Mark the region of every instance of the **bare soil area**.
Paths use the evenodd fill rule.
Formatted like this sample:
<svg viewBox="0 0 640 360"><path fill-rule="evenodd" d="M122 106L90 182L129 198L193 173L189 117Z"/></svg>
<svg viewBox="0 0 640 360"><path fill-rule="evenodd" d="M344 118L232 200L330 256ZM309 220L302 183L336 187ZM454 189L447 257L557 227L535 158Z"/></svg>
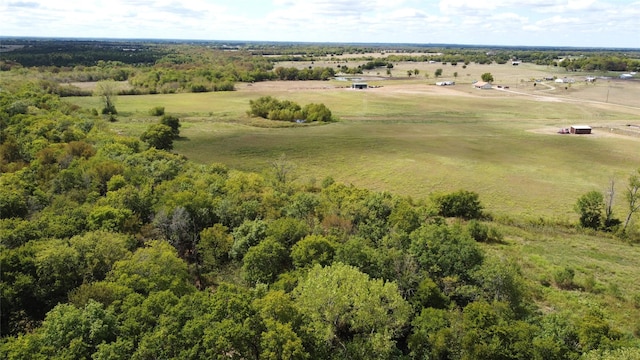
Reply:
<svg viewBox="0 0 640 360"><path fill-rule="evenodd" d="M592 134L563 134L559 133L560 128L551 126L528 130L530 132L540 134L573 137L578 136L588 138L602 138L606 137L611 138L623 138L633 140L640 141L640 125L624 124L618 124L598 125L592 127Z"/></svg>

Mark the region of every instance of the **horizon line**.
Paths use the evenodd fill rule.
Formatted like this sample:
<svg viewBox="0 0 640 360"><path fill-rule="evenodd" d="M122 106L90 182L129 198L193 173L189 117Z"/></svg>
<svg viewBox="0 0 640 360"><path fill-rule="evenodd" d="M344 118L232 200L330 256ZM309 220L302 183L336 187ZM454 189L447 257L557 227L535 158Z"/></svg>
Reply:
<svg viewBox="0 0 640 360"><path fill-rule="evenodd" d="M343 45L376 46L393 46L416 47L446 47L479 48L483 49L490 48L505 48L554 49L591 50L623 50L640 51L640 48L626 47L577 46L563 45L509 45L487 44L440 43L424 43L402 42L348 42L326 41L299 41L277 40L243 40L199 39L177 38L151 38L97 37L44 36L14 35L0 35L0 39L42 40L89 41L148 42L174 42L178 43L191 42L205 43L258 44L321 44ZM4 45L0 41L0 46Z"/></svg>

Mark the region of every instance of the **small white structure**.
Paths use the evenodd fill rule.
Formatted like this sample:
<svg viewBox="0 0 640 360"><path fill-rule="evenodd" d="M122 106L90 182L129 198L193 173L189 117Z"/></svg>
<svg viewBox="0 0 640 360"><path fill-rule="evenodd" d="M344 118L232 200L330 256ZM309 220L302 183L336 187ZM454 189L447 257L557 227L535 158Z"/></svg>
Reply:
<svg viewBox="0 0 640 360"><path fill-rule="evenodd" d="M473 83L474 88L479 89L492 89L492 84L488 82L480 81L476 81L478 82Z"/></svg>
<svg viewBox="0 0 640 360"><path fill-rule="evenodd" d="M559 78L554 81L557 83L574 83L575 81L574 79L565 77L563 78Z"/></svg>

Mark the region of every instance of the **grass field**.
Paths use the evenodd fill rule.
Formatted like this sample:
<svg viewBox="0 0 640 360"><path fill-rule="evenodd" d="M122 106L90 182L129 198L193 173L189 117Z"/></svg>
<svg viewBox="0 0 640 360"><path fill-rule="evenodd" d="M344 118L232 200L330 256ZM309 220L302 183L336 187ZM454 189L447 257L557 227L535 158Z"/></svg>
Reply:
<svg viewBox="0 0 640 360"><path fill-rule="evenodd" d="M608 320L628 333L640 332L640 285L636 280L640 274L637 264L640 249L612 237L592 236L570 229L531 224L541 219L576 222L573 206L579 196L591 190L604 191L610 179L615 178L617 186L616 209L618 217L623 217L623 191L628 175L640 167L640 133L629 125L640 125L640 83L610 80L588 84L578 81L566 89L552 82L535 84L528 79L541 77L556 69L529 65L479 66L468 66L469 75L460 71L454 87L437 87L433 76L370 80L369 84L381 87L360 91L347 89L349 82L270 82L238 85L236 92L118 97L119 121L109 124L114 130L137 136L158 119L146 114L154 106L164 106L166 111L181 118L181 139L175 142L175 151L199 163L219 162L238 169L261 171L282 154L295 166L300 182L320 181L328 175L338 181L423 199L431 193L464 189L476 191L489 212L525 225L518 226L498 225L505 236L505 243L482 245L495 258L516 262L536 292L535 299L544 312L563 310L578 316L593 308L601 308ZM266 95L302 103L323 102L341 121L325 125L296 125L249 118L246 114L250 100ZM553 282L553 273L568 267L574 269L577 288L569 291L550 286L536 286ZM470 80L490 71L498 83L509 86L509 91L472 89ZM573 124L587 124L595 128L592 135L559 135L556 130ZM73 102L88 108L99 108L98 98L71 98ZM442 64L419 64L421 73L432 72ZM414 68L416 63L397 64L394 73Z"/></svg>
<svg viewBox="0 0 640 360"><path fill-rule="evenodd" d="M449 88L431 85L434 79L381 80L373 83L382 87L359 91L347 89L349 82L271 82L239 85L235 92L118 97L119 120L111 126L121 132L138 135L157 119L148 116L146 111L155 106L164 106L167 112L181 117L181 139L175 142L175 150L200 163L220 162L239 169L261 171L282 154L296 166L300 181L320 180L329 175L339 181L377 190L386 190L420 199L433 192L466 189L478 192L490 212L514 216L574 218L573 205L580 195L591 190L604 190L612 176L621 186L633 170L640 168L640 137L622 135L628 124L640 125L640 84L632 82L603 82L591 85L575 82L569 90L559 89L552 83L535 87L528 80L521 84L515 80L509 91L477 90L464 83ZM265 95L296 101L301 104L323 102L341 120L333 124L274 127L275 123L246 116L249 100ZM490 72L499 78L529 78L548 73L548 67L499 65L475 66L477 73ZM579 123L594 126L594 134L587 136L557 135L557 129ZM97 98L74 98L73 102L86 107L98 107ZM608 91L610 102L598 101L606 98ZM421 66L443 66L438 63ZM617 205L623 206L621 196ZM397 66L416 66L412 63Z"/></svg>

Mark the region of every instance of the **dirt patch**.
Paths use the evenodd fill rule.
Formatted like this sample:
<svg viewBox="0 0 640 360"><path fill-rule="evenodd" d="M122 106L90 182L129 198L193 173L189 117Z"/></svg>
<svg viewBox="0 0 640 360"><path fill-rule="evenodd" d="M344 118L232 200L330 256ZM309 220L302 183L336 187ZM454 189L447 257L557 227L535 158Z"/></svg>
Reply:
<svg viewBox="0 0 640 360"><path fill-rule="evenodd" d="M339 84L335 82L323 81L263 81L265 82L245 83L236 84L236 90L247 91L264 92L265 90L274 91L288 91L311 90L326 90L337 89L341 87L350 87L350 83L346 82L343 84Z"/></svg>
<svg viewBox="0 0 640 360"><path fill-rule="evenodd" d="M640 126L625 124L616 124L607 126L603 125L597 126L592 126L592 134L563 134L559 133L561 127L556 127L550 126L541 128L526 130L529 132L549 135L573 137L577 136L591 138L624 138L630 140L640 141Z"/></svg>

